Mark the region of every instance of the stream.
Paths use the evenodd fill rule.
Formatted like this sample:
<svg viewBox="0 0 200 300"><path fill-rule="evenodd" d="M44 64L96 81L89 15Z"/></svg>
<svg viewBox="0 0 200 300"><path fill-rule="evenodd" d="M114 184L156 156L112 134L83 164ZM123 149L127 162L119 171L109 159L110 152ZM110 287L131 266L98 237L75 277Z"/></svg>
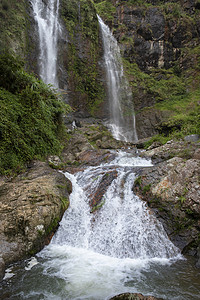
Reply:
<svg viewBox="0 0 200 300"><path fill-rule="evenodd" d="M71 180L73 186L73 190L70 196L70 206L64 215L59 227L50 244L34 257L20 264L13 265L7 272L0 291L5 299L54 299L58 300L73 299L103 300L124 292L137 292L147 295L151 295L165 299L178 299L182 300L200 299L200 276L198 271L194 269L191 262L185 259L167 237L162 225L154 216L147 206L133 193L132 188L135 178L135 171L137 167L151 167L151 161L139 157L135 157L130 153L118 151L116 157L112 162L103 164L97 167L89 167L75 174L65 173L65 176ZM102 206L95 212L91 214L90 197L95 194L104 175L114 170L118 171L116 176L103 195Z"/></svg>

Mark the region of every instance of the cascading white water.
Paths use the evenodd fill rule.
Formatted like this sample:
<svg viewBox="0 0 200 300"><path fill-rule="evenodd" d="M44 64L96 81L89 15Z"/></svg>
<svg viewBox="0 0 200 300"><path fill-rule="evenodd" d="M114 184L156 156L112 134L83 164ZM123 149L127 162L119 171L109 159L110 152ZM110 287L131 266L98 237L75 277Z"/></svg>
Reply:
<svg viewBox="0 0 200 300"><path fill-rule="evenodd" d="M35 19L38 25L40 51L39 60L40 76L43 81L47 84L51 84L55 87L58 88L57 67L57 45L59 32L60 28L59 19L59 0L51 0L47 1L39 0L31 0Z"/></svg>
<svg viewBox="0 0 200 300"><path fill-rule="evenodd" d="M111 163L104 164L98 167L90 167L73 175L68 173L65 174L72 182L73 190L70 196L70 206L65 213L58 230L50 244L43 249L37 256L31 259L19 274L14 276L16 270L12 268L6 278L13 276L5 286L5 290L10 289L10 299L49 300L107 300L113 296L124 292L150 294L167 300L194 300L199 299L199 273L194 271L181 256L178 249L171 243L161 225L147 207L132 191L132 186L135 178L134 167L141 166L150 166L152 162L138 157L133 157L131 153L126 153L121 151ZM96 195L97 190L101 185L102 179L109 176L110 172L117 174L105 192L102 200L103 206L94 213L91 213L90 202L92 195Z"/></svg>
<svg viewBox="0 0 200 300"><path fill-rule="evenodd" d="M129 157L121 151L115 160L110 164L97 167L91 167L80 173L73 175L66 173L66 176L73 182L73 192L71 196L71 205L61 223L60 228L53 239L52 244L66 245L76 247L88 249L104 255L125 259L126 257L135 259L168 258L172 257L178 253L177 249L169 240L162 226L151 213L146 206L132 191L132 186L135 176L132 166L151 166L150 161L140 158ZM113 169L114 165L118 174L104 195L105 205L94 215L90 213L91 208L89 204L90 200L89 195L95 193L103 176Z"/></svg>
<svg viewBox="0 0 200 300"><path fill-rule="evenodd" d="M66 285L64 289L70 299L85 299L102 300L109 296L128 290L125 286L126 280L133 271L139 276L139 270L148 267L149 263L169 264L171 259L175 259L179 256L179 251L169 240L162 226L151 213L145 204L132 191L132 187L135 177L133 167L140 166L150 166L151 162L141 158L133 158L130 154L119 152L117 158L109 164L105 164L98 167L91 167L74 175L67 173L64 174L71 180L73 187L73 191L70 197L70 206L66 212L61 222L58 230L48 247L39 254L45 261L43 266L46 272L65 281ZM91 213L90 200L90 195L95 193L103 176L114 169L117 171L118 175L113 181L104 195L104 204L100 210L93 214ZM134 289L129 289L129 291L134 291Z"/></svg>
<svg viewBox="0 0 200 300"><path fill-rule="evenodd" d="M132 93L127 80L124 74L122 61L119 47L116 40L112 34L108 26L107 27L98 15L98 18L102 34L104 50L104 57L107 76L108 97L109 101L110 109L110 119L107 125L110 128L113 135L116 139L126 141L137 141L137 135L135 123L135 119L133 101Z"/></svg>

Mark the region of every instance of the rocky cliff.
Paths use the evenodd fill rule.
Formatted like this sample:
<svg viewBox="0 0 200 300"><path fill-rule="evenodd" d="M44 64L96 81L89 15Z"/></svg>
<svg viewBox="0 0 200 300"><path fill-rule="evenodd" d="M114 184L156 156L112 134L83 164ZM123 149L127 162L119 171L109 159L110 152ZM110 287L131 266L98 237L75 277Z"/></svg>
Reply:
<svg viewBox="0 0 200 300"><path fill-rule="evenodd" d="M199 25L200 13L200 8L199 1L195 0L177 1L156 1L152 0L144 1L116 1L95 1L98 12L111 28L120 45L122 54L124 58L124 66L132 88L136 113L136 122L139 138L151 136L157 133L162 133L167 134L175 129L183 129L184 134L191 133L197 133L195 128L189 128L187 133L184 128L191 114L195 115L195 111L199 110L198 99L196 99L197 93L199 99L199 86L198 86L200 70L200 29ZM187 121L184 119L183 114L189 114ZM163 123L165 123L165 128L162 127Z"/></svg>
<svg viewBox="0 0 200 300"><path fill-rule="evenodd" d="M102 117L103 104L105 97L105 90L103 82L104 74L101 64L103 53L98 21L95 8L92 1L88 0L75 0L71 1L61 0L60 15L63 26L63 31L59 41L59 57L60 72L59 76L60 88L64 90L64 95L66 92L66 98L72 106L77 115L85 117L90 115Z"/></svg>
<svg viewBox="0 0 200 300"><path fill-rule="evenodd" d="M60 5L60 19L62 26L62 32L59 37L58 46L58 69L59 85L64 99L72 105L78 116L87 116L92 115L102 118L106 117L106 98L105 75L103 65L103 57L102 42L96 13L98 12L103 19L110 27L119 43L124 60L124 67L132 89L136 115L136 123L139 139L158 134L168 135L177 130L183 135L198 133L199 96L200 56L200 6L198 0L160 1L149 0L145 1L134 1L130 0L124 1L104 1L96 0L95 4L89 0L76 0L70 1L61 0ZM38 69L37 60L39 52L37 25L33 19L31 2L21 0L16 3L4 0L0 7L1 20L0 25L1 32L0 45L0 50L4 48L13 50L24 57L26 61L27 68L38 75Z"/></svg>

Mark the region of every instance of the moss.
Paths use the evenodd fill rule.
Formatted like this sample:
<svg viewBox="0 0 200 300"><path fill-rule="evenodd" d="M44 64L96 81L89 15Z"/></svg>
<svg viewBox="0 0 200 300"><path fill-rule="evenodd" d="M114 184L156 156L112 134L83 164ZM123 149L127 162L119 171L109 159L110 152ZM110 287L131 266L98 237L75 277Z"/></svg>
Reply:
<svg viewBox="0 0 200 300"><path fill-rule="evenodd" d="M4 0L0 5L0 17L1 15L0 30L1 34L0 41L0 51L6 48L8 52L12 49L19 54L25 57L26 48L26 44L27 30L29 20L27 11L30 4L24 0L14 1L10 1Z"/></svg>
<svg viewBox="0 0 200 300"><path fill-rule="evenodd" d="M114 15L116 12L116 7L110 2L112 1L106 0L105 1L101 1L95 4L95 5L97 12L105 22L108 21L106 22L110 21L114 21Z"/></svg>
<svg viewBox="0 0 200 300"><path fill-rule="evenodd" d="M45 233L46 231L46 235L48 235L53 232L56 232L54 231L58 228L59 222L60 221L58 217L55 217L52 221L50 225L49 225L47 229L46 227Z"/></svg>
<svg viewBox="0 0 200 300"><path fill-rule="evenodd" d="M62 196L64 197L60 197L60 201L61 199L63 209L67 209L69 206L69 201L68 197Z"/></svg>
<svg viewBox="0 0 200 300"><path fill-rule="evenodd" d="M157 130L159 134L152 138L146 145L147 148L152 142L157 141L161 142L163 144L172 139L178 139L182 138L186 135L193 134L200 134L200 107L198 103L200 95L200 88L198 87L194 89L190 88L188 91L188 87L190 84L190 77L186 79L182 76L176 75L177 71L176 69L160 70L152 70L150 75L145 73L140 70L137 64L128 62L127 60L124 60L125 69L131 85L134 97L135 98L140 97L141 90L144 95L148 95L154 98L155 105L154 103L153 109L155 108L159 111L165 112L168 116L168 120L160 124ZM157 80L158 77L162 79ZM137 110L136 114L140 112ZM198 53L199 49L196 50Z"/></svg>
<svg viewBox="0 0 200 300"><path fill-rule="evenodd" d="M69 1L63 0L61 4L61 15L64 21L69 34L68 55L70 57L67 68L68 68L69 84L71 90L74 91L77 96L73 98L73 106L75 110L78 109L88 110L93 115L95 115L104 99L104 90L103 85L99 77L99 72L98 61L100 56L99 49L100 40L99 37L99 27L95 8L93 4L90 0L83 0L79 1L75 0Z"/></svg>
<svg viewBox="0 0 200 300"><path fill-rule="evenodd" d="M142 190L142 193L145 194L150 191L151 188L151 184L147 184L149 185L145 185Z"/></svg>
<svg viewBox="0 0 200 300"><path fill-rule="evenodd" d="M140 176L136 178L134 182L134 186L139 186L140 190L141 189L142 177Z"/></svg>
<svg viewBox="0 0 200 300"><path fill-rule="evenodd" d="M98 210L105 204L105 200L102 200L99 204L93 207L92 208L90 212L91 213L93 213Z"/></svg>

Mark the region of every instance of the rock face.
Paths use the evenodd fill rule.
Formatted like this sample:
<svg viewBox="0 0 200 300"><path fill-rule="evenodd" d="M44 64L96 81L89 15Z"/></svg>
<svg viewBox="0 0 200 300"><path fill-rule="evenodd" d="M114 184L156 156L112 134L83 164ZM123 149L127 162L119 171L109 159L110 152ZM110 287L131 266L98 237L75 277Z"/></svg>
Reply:
<svg viewBox="0 0 200 300"><path fill-rule="evenodd" d="M69 203L68 196L71 191L71 183L60 173L50 168L47 163L36 161L35 160L26 172L12 179L1 178L0 181L0 264L1 276L4 269L4 264L8 265L9 264L29 256L41 250L44 245L49 242L52 234L56 229L61 218Z"/></svg>
<svg viewBox="0 0 200 300"><path fill-rule="evenodd" d="M136 125L139 139L154 135L159 132L159 126L168 119L175 111L168 109L159 109L155 104L161 101L169 102L170 99L198 87L198 78L199 70L198 63L200 54L199 50L200 40L199 20L200 14L198 1L193 0L163 1L148 0L146 1L134 1L128 0L124 1L112 0L112 9L108 10L108 1L104 1L96 0L97 8L104 21L109 25L119 43L124 60L124 68L128 77L132 89L136 115ZM190 76L191 80L187 81Z"/></svg>
<svg viewBox="0 0 200 300"><path fill-rule="evenodd" d="M70 0L72 1L62 0L60 3L60 16L63 26L62 34L60 37L58 45L59 81L59 86L62 90L67 102L72 105L73 109L80 114L85 117L89 115L97 116L101 117L103 113L103 102L105 99L105 89L103 81L104 75L104 71L101 66L103 62L103 53L98 22L95 8L93 2L89 0Z"/></svg>
<svg viewBox="0 0 200 300"><path fill-rule="evenodd" d="M126 293L122 294L115 296L109 300L163 300L160 298L156 298L152 296L144 296L141 294L135 293L131 294L133 293Z"/></svg>
<svg viewBox="0 0 200 300"><path fill-rule="evenodd" d="M189 254L198 256L197 248L200 243L199 237L200 231L200 184L199 180L200 176L200 161L196 154L200 147L200 144L195 144L184 142L175 142L171 141L171 142L163 146L144 152L143 155L153 158L155 162L159 162L154 166L140 171L134 185L134 190L143 200L147 201L148 205L154 209L156 215L162 222L169 236L176 246L178 246L184 254Z"/></svg>
<svg viewBox="0 0 200 300"><path fill-rule="evenodd" d="M106 161L113 157L110 153L109 149L116 149L120 148L125 144L122 142L114 139L111 134L105 126L100 123L99 124L95 123L88 123L87 119L81 119L81 127L75 129L69 130L69 137L65 144L65 147L62 154L64 165L77 165L77 164L81 165L85 164L96 165L101 162Z"/></svg>

